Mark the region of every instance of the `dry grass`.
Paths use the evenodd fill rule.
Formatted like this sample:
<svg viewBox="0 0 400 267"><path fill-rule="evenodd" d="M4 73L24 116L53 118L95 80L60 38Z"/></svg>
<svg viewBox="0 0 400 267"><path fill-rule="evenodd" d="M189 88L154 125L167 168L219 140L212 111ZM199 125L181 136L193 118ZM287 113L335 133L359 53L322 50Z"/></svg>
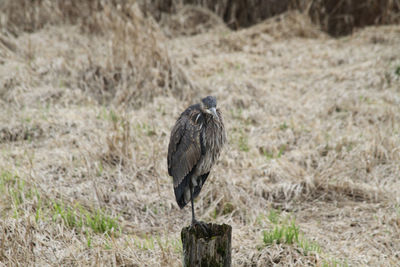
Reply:
<svg viewBox="0 0 400 267"><path fill-rule="evenodd" d="M160 19L159 24L162 28L167 37L173 38L179 36L187 36L194 35L207 32L214 29L225 29L227 28L221 18L211 11L205 8L199 7L200 6L185 5L180 8L173 14L166 14Z"/></svg>
<svg viewBox="0 0 400 267"><path fill-rule="evenodd" d="M29 5L28 1L20 0L18 1L6 1L2 7L2 29L1 42L9 52L13 50L13 61L29 60L22 70L24 78L29 72L29 84L36 85L41 82L48 86L49 82L56 83L52 86L70 89L45 92L40 97L61 98L65 92L75 94L76 89L89 94L91 98L101 104L128 105L138 107L159 95L173 95L182 99L190 99L195 88L185 73L170 57L165 47L165 40L156 23L150 18L145 18L135 1L117 1L111 2L94 0L86 1L37 1ZM19 101L20 94L8 92L0 92L7 101ZM20 79L13 75L6 77L4 86L5 90L13 86L13 82ZM75 101L80 101L81 97L75 95ZM30 36L22 39L17 36Z"/></svg>
<svg viewBox="0 0 400 267"><path fill-rule="evenodd" d="M315 23L319 24L323 30L334 36L341 36L350 34L356 29L362 27L374 25L383 25L399 23L400 21L400 0L375 0L371 1L357 0L345 0L341 1L331 0L319 0L313 1L293 0L292 3L296 7L306 11Z"/></svg>
<svg viewBox="0 0 400 267"><path fill-rule="evenodd" d="M300 14L292 12L241 31L233 32L222 26L196 35L165 39L153 21L143 17L134 4L126 13L104 7L84 21L69 19L39 23L39 13L62 9L42 0L42 7L31 14L37 26L29 29L28 22L18 22L1 12L0 62L0 262L5 265L87 265L180 266L182 253L179 236L182 225L190 223L190 207L180 210L175 203L171 181L166 168L166 155L170 130L179 113L189 104L206 94L216 95L226 121L229 143L196 202L196 214L204 221L232 224L233 229L233 266L342 266L394 266L399 262L400 240L400 65L400 26L369 27L343 39L333 39L322 33ZM138 29L135 35L121 33L132 28ZM299 236L286 242L295 228Z"/></svg>
<svg viewBox="0 0 400 267"><path fill-rule="evenodd" d="M152 0L150 5L145 1L139 1L147 12L153 15L157 21L164 22L166 17L173 13L178 13L173 20L175 25L181 27L188 14L191 19L186 25L191 24L191 31L198 29L199 24L204 23L204 18L208 17L204 11L195 10L191 8L189 13L185 5L193 5L207 9L213 12L227 24L231 29L241 29L252 26L272 17L282 14L288 11L300 11L310 17L314 23L318 25L325 32L333 36L342 36L350 34L359 28L367 26L395 24L400 22L400 0L343 0L339 1L335 0L261 0L182 0ZM182 32L187 33L188 29Z"/></svg>

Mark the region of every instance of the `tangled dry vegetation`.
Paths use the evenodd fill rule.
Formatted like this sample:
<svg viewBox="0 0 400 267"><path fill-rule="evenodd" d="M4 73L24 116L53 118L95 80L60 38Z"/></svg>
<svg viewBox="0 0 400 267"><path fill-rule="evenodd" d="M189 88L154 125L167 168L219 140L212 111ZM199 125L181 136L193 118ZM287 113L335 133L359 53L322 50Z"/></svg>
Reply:
<svg viewBox="0 0 400 267"><path fill-rule="evenodd" d="M218 27L211 27L208 19L194 29L183 29L176 16L161 28L130 2L80 1L39 1L30 6L26 0L7 1L1 6L0 63L0 263L6 265L80 265L181 266L180 234L181 226L191 223L189 207L181 211L175 203L171 181L166 168L166 154L170 130L180 111L206 94L215 95L224 114L229 143L196 202L196 213L205 221L231 224L233 228L233 266L347 266L394 266L400 262L400 69L400 27L396 25L362 28L349 36L334 40L321 31L299 12L290 12L237 32L230 31L221 21L205 12L195 15L193 9L187 9L181 14L211 19ZM165 37L162 31L169 33L170 38Z"/></svg>

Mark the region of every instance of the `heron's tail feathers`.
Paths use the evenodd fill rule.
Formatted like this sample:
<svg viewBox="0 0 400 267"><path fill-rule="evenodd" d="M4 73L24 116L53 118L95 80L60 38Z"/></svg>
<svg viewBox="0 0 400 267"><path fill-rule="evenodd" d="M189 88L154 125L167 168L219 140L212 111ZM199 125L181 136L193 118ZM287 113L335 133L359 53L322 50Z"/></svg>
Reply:
<svg viewBox="0 0 400 267"><path fill-rule="evenodd" d="M176 187L174 189L176 200L180 208L183 209L186 205L188 203L191 201L190 194L190 187L189 185L191 178L190 176L186 176L180 184ZM203 185L204 185L209 173L207 173L197 178L198 183L197 184L193 189L193 199L195 199L199 194Z"/></svg>

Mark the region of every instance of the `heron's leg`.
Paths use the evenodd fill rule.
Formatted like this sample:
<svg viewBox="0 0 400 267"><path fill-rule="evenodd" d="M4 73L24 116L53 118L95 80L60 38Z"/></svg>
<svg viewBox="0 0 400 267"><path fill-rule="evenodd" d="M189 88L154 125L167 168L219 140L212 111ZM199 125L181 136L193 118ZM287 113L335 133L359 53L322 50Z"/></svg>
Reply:
<svg viewBox="0 0 400 267"><path fill-rule="evenodd" d="M209 235L210 234L208 230L207 224L203 222L199 221L198 221L195 219L194 204L193 194L194 196L193 189L194 191L193 186L190 181L189 187L190 185L190 191L192 214L192 226L197 225L199 225L203 232L204 233L207 235Z"/></svg>
<svg viewBox="0 0 400 267"><path fill-rule="evenodd" d="M194 204L193 195L193 186L191 182L189 182L190 192L191 203L192 215L192 225L195 224L196 220L195 219Z"/></svg>

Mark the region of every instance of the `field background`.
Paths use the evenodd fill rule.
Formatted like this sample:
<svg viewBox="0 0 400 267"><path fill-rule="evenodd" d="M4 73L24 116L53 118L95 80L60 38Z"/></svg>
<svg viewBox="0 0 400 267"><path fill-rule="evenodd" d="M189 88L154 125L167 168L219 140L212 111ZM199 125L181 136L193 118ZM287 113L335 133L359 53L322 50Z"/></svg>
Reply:
<svg viewBox="0 0 400 267"><path fill-rule="evenodd" d="M172 183L167 171L166 157L170 131L179 114L189 105L210 94L215 96L223 113L228 136L228 143L195 204L197 216L203 221L230 224L233 228L233 266L400 266L400 50L399 1L342 1L335 7L331 1L282 1L280 6L272 1L218 1L219 6L213 5L214 1L51 1L3 0L0 5L0 266L181 266L180 229L191 221L190 206L181 211L175 202ZM270 3L268 10L257 7L261 3ZM203 7L183 4L201 2Z"/></svg>

